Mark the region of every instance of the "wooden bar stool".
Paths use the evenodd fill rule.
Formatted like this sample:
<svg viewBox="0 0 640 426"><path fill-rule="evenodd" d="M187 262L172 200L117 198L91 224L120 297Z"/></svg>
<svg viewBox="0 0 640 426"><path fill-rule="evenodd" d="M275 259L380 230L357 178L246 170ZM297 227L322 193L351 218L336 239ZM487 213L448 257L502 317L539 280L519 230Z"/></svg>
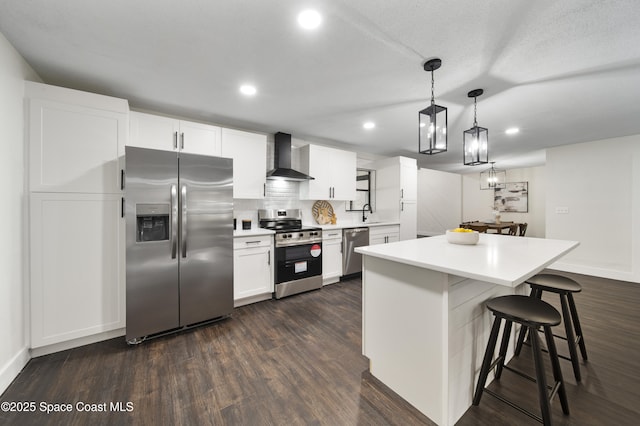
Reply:
<svg viewBox="0 0 640 426"><path fill-rule="evenodd" d="M581 382L581 375L577 351L576 347L579 347L583 359L587 361L588 359L582 331L573 296L573 293L581 292L582 288L575 280L563 276L550 274L538 274L526 281L531 287L531 292L530 296L538 299L542 299L542 293L546 291L558 294L560 298L563 319L566 335L566 337L556 335L554 336L567 341L569 350L570 357L559 355L562 358L571 361L576 381ZM515 356L519 355L525 339L526 329L522 328L520 331L515 351Z"/></svg>
<svg viewBox="0 0 640 426"><path fill-rule="evenodd" d="M482 395L484 391L531 417L547 425L551 424L550 400L558 393L564 414L569 415L569 408L558 357L552 333L551 327L559 324L561 320L559 312L549 304L539 299L521 295L510 295L493 298L485 304L495 317L483 361L472 405L479 405ZM537 416L485 387L488 374L495 368L495 380L500 380L503 368L509 370L537 383L538 391L538 396L542 417ZM533 353L536 377L534 378L504 365L513 322L521 324L523 328L531 329L530 337ZM536 331L539 327L543 327L555 382L553 387L547 387L540 339ZM503 318L505 322L502 340L497 359L492 362L501 325Z"/></svg>

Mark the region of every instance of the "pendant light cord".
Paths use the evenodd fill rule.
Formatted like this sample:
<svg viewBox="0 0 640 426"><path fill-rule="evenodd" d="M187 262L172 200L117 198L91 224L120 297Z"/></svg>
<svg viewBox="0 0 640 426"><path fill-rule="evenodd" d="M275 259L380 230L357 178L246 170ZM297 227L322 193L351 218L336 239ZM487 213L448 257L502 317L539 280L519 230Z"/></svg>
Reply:
<svg viewBox="0 0 640 426"><path fill-rule="evenodd" d="M434 91L434 73L432 69L431 74L431 104L432 106L435 104Z"/></svg>
<svg viewBox="0 0 640 426"><path fill-rule="evenodd" d="M474 120L473 127L477 127L477 106L476 97L474 97Z"/></svg>

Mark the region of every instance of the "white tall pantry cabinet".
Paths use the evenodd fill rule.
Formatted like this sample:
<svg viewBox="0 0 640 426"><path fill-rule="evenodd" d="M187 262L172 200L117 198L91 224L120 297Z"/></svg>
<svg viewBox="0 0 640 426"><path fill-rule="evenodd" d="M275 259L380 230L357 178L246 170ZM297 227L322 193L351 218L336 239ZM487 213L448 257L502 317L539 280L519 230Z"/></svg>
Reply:
<svg viewBox="0 0 640 426"><path fill-rule="evenodd" d="M382 221L400 221L400 231L399 240L417 239L417 161L411 158L403 157L393 157L376 162L374 166L376 173L376 211L378 218Z"/></svg>
<svg viewBox="0 0 640 426"><path fill-rule="evenodd" d="M123 334L125 323L125 274L124 219L121 214L122 204L122 174L125 142L128 136L128 104L125 100L36 83L25 82L25 91L28 115L29 179L28 185L30 210L29 226L30 274L30 305L31 349L41 348L47 354L46 346L72 341L77 345Z"/></svg>

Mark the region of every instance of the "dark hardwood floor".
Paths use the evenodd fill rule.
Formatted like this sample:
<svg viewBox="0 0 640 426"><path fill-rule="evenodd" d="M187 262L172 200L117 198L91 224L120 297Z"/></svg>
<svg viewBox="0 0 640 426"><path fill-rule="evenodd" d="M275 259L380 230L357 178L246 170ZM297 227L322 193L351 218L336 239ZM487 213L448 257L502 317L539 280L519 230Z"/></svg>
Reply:
<svg viewBox="0 0 640 426"><path fill-rule="evenodd" d="M124 337L33 359L0 398L0 401L34 401L38 407L35 413L0 412L0 424L17 425L110 425L114 424L195 425L432 425L430 421L369 374L367 361L361 354L361 281L355 279L325 287L321 290L282 299L263 302L236 309L230 319L204 327L146 342L136 347L127 347ZM575 296L583 327L590 361L581 364L583 380L577 385L568 361L561 361L571 409L571 416L563 416L558 403L553 403L553 419L557 425L632 425L640 415L640 285L566 274L578 278L585 290ZM538 423L486 394L479 407L471 407L457 425L525 425ZM500 383L491 383L491 388L527 405L533 411L537 410L535 385L505 371ZM39 411L41 403L74 405L71 412L47 414ZM510 364L532 373L530 349L525 346L522 355ZM78 402L90 404L106 404L107 412L78 412ZM132 403L132 411L110 412L110 404L119 402ZM558 340L558 347L566 353L566 346ZM544 299L556 304L552 297Z"/></svg>

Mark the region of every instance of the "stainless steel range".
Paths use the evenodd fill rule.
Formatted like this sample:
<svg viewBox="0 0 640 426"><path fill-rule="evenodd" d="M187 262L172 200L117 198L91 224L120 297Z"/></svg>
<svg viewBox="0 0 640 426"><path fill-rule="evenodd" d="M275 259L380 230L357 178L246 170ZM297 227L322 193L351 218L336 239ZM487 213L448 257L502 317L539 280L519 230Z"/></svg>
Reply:
<svg viewBox="0 0 640 426"><path fill-rule="evenodd" d="M263 228L275 230L275 266L274 270L275 294L276 299L311 290L322 288L322 229L302 226L301 213L299 209L278 210L272 209L266 210L258 210L259 226Z"/></svg>

